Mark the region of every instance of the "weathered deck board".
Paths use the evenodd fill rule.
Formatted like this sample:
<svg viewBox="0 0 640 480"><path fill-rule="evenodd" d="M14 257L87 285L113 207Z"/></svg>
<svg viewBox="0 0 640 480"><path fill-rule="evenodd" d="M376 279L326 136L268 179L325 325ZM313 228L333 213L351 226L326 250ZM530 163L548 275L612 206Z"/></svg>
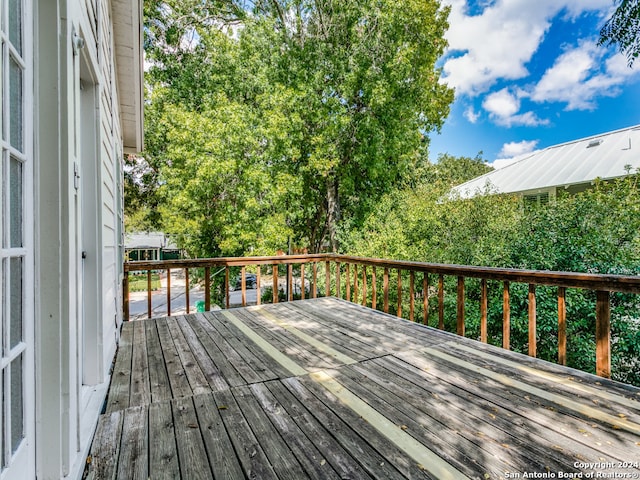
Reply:
<svg viewBox="0 0 640 480"><path fill-rule="evenodd" d="M594 473L587 463L613 462L598 473L640 473L634 465L618 468L617 462L633 462L640 458L640 390L399 319L342 300L322 298L304 301L125 323L105 413L100 419L92 448L91 473L95 479L112 478L353 479L502 478L530 473Z"/></svg>

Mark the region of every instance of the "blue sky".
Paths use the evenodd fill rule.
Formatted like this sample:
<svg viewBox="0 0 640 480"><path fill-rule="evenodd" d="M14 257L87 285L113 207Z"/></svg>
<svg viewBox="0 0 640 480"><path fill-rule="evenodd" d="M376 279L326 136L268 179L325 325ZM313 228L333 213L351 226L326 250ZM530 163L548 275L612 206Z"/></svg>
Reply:
<svg viewBox="0 0 640 480"><path fill-rule="evenodd" d="M600 28L612 12L613 0L442 0L451 7L447 37L449 49L438 65L443 69L443 81L456 89L456 98L441 134L431 133L430 156L433 160L441 153L474 157L481 151L484 159L497 167L507 164L504 160L555 144L640 124L640 62L629 68L625 57L614 50L596 46Z"/></svg>

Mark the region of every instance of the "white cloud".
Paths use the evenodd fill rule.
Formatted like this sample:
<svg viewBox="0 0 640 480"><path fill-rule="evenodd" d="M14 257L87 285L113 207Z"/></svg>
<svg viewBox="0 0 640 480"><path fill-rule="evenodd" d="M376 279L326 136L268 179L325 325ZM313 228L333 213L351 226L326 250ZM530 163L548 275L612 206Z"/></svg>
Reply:
<svg viewBox="0 0 640 480"><path fill-rule="evenodd" d="M509 127L517 125L534 126L548 124L548 120L539 118L536 114L531 111L519 114L520 106L520 98L525 92L519 91L515 94L510 92L508 88L504 88L487 96L483 102L482 106L488 112L491 119L499 125Z"/></svg>
<svg viewBox="0 0 640 480"><path fill-rule="evenodd" d="M522 159L524 157L528 156L536 151L535 149L538 143L537 139L532 141L510 142L504 144L498 155L498 159L494 160L491 164L495 169L503 168Z"/></svg>
<svg viewBox="0 0 640 480"><path fill-rule="evenodd" d="M526 65L537 50L551 24L551 20L562 11L566 11L570 16L575 17L586 11L610 9L612 0L538 0L534 3L530 0L497 0L489 5L478 15L468 15L466 0L449 0L444 2L452 6L449 19L450 27L446 35L449 45L449 57L445 59L443 67L443 81L456 89L458 94L477 95L486 91L500 79L515 80L523 78L529 75Z"/></svg>
<svg viewBox="0 0 640 480"><path fill-rule="evenodd" d="M501 158L510 158L519 156L533 152L538 144L538 140L529 141L513 142L505 143L502 148L498 155Z"/></svg>
<svg viewBox="0 0 640 480"><path fill-rule="evenodd" d="M617 53L605 60L606 51L596 45L595 41L583 41L576 47L566 51L556 59L555 64L546 71L531 93L531 99L537 103L550 102L558 102L567 103L566 110L593 110L596 106L595 100L599 97L614 96L619 93L619 86L626 82L629 76L637 75L638 71L627 68L625 57Z"/></svg>
<svg viewBox="0 0 640 480"><path fill-rule="evenodd" d="M464 111L464 116L470 123L475 124L478 120L480 116L480 113L475 111L473 107L469 107Z"/></svg>

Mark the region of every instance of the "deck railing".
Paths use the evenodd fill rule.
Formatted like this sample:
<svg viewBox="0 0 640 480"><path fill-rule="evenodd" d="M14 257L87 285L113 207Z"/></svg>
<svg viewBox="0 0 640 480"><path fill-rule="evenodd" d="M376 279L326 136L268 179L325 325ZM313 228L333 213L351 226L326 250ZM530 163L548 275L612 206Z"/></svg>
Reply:
<svg viewBox="0 0 640 480"><path fill-rule="evenodd" d="M151 271L166 271L166 314L171 316L171 270L184 270L185 278L186 312L190 314L190 272L196 270L202 273L204 292L204 310L211 310L212 271L224 272L222 308L230 308L231 274L236 270L240 278L240 305L247 305L246 273L250 270L255 271L256 303L260 304L263 283L271 283L272 294L268 300L274 303L284 300L299 298L325 296L334 296L402 317L428 325L430 310L437 315L437 327L445 330L445 279L454 278L456 299L455 330L458 335L465 335L465 313L468 307L467 279L479 279L479 340L486 343L488 336L488 282L498 282L502 291L502 348L511 348L511 284L528 284L527 302L528 316L528 355L537 357L537 322L536 289L539 285L557 287L558 351L558 364L567 365L567 289L581 289L595 292L595 314L596 374L609 378L611 374L611 292L640 294L640 277L479 267L376 259L330 254L290 255L266 257L243 257L137 262L127 262L124 266L124 319L129 321L129 274L133 272L147 272L147 316L152 317ZM432 297L437 304L434 309L429 307ZM281 269L286 271L282 280Z"/></svg>

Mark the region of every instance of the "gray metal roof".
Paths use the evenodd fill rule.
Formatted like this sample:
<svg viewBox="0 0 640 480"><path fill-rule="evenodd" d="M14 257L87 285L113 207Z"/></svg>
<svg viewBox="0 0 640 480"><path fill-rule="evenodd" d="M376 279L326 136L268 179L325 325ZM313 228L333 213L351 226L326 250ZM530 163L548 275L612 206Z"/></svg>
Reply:
<svg viewBox="0 0 640 480"><path fill-rule="evenodd" d="M125 235L125 248L130 249L156 249L160 248L167 249L177 249L177 247L171 238L160 232L140 232L136 233L130 233Z"/></svg>
<svg viewBox="0 0 640 480"><path fill-rule="evenodd" d="M514 163L471 180L454 188L454 192L467 199L488 189L493 193L510 193L529 192L552 187L574 185L588 183L598 178L605 180L625 176L627 172L624 167L630 165L633 173L640 168L640 124L628 128L549 147L530 154Z"/></svg>

